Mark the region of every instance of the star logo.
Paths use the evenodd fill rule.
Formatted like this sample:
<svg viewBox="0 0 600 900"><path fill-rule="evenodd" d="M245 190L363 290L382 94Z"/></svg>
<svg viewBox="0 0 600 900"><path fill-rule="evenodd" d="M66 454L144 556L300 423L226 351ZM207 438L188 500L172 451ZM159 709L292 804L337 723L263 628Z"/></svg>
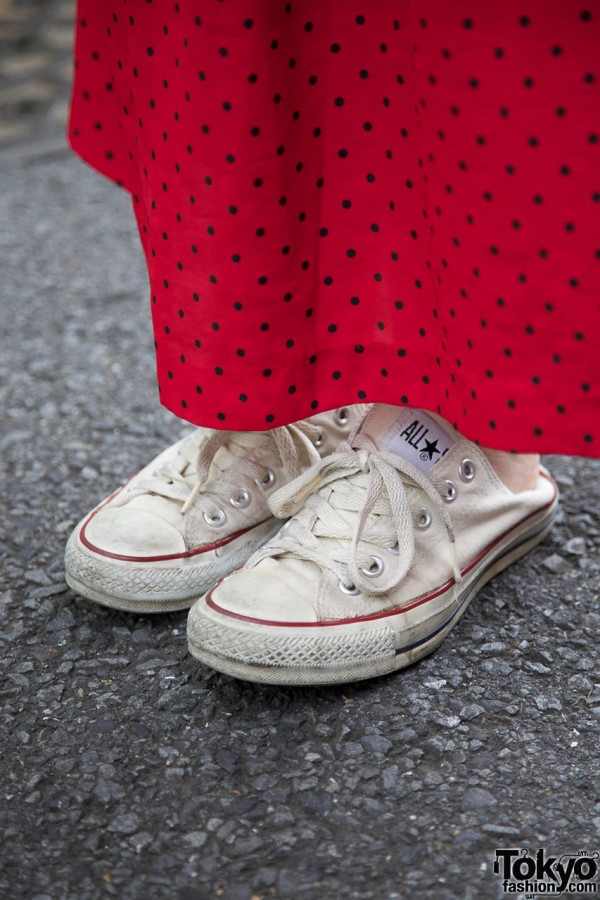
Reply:
<svg viewBox="0 0 600 900"><path fill-rule="evenodd" d="M425 440L425 447L421 453L421 457L424 461L425 459L432 460L435 453L441 453L437 446L438 442L436 438L436 440L432 442Z"/></svg>

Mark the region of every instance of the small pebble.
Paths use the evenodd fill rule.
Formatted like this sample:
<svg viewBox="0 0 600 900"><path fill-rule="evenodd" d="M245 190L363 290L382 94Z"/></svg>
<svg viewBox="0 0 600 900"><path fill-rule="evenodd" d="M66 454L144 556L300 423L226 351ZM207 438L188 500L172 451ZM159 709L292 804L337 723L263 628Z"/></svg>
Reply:
<svg viewBox="0 0 600 900"><path fill-rule="evenodd" d="M550 571L555 574L562 574L569 570L569 564L558 554L552 554L543 560L543 565Z"/></svg>
<svg viewBox="0 0 600 900"><path fill-rule="evenodd" d="M578 556L584 556L586 552L586 540L582 537L573 537L565 543L563 548L566 553Z"/></svg>

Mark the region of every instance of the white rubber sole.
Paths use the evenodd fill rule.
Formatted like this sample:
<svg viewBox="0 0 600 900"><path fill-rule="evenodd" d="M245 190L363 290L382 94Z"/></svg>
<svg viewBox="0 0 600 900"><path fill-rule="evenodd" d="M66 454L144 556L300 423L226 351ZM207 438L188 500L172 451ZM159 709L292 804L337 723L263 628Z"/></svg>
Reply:
<svg viewBox="0 0 600 900"><path fill-rule="evenodd" d="M271 519L258 525L223 547L179 561L139 563L115 559L95 553L80 541L81 523L69 538L65 553L65 576L67 584L78 594L103 606L135 613L159 613L188 609L201 596L221 579L244 564L253 552L265 543L281 526L281 520Z"/></svg>
<svg viewBox="0 0 600 900"><path fill-rule="evenodd" d="M419 606L419 619L401 610L341 623L299 626L270 623L235 615L219 608L209 595L200 599L191 609L188 619L188 645L192 655L213 669L238 678L259 683L306 686L352 682L389 674L412 664L435 651L462 617L472 600L488 581L539 543L551 529L558 502L557 497L553 503L515 528L468 567L461 583L443 586Z"/></svg>

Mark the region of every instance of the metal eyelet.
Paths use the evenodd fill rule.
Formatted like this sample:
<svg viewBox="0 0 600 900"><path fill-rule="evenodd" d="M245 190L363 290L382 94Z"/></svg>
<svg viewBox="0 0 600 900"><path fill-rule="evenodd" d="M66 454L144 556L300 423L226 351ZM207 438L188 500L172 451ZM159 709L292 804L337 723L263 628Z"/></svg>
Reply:
<svg viewBox="0 0 600 900"><path fill-rule="evenodd" d="M326 433L324 428L318 426L318 434L314 441L314 447L319 448L325 443L326 437Z"/></svg>
<svg viewBox="0 0 600 900"><path fill-rule="evenodd" d="M446 480L445 483L447 487L447 492L443 496L444 502L448 503L452 503L456 499L457 495L457 489L455 484L451 480Z"/></svg>
<svg viewBox="0 0 600 900"><path fill-rule="evenodd" d="M348 424L350 417L350 412L347 407L343 407L338 409L334 413L334 420L338 426L345 426Z"/></svg>
<svg viewBox="0 0 600 900"><path fill-rule="evenodd" d="M255 479L255 484L263 490L266 490L273 486L276 480L275 473L270 469L268 469L265 475L262 479Z"/></svg>
<svg viewBox="0 0 600 900"><path fill-rule="evenodd" d="M384 568L384 564L381 558L375 556L371 556L371 565L367 568L368 567L361 568L361 572L368 577L377 577L383 572Z"/></svg>
<svg viewBox="0 0 600 900"><path fill-rule="evenodd" d="M467 458L462 460L459 466L459 473L460 477L463 482L469 482L473 480L475 476L476 472L476 467L472 460Z"/></svg>
<svg viewBox="0 0 600 900"><path fill-rule="evenodd" d="M341 580L338 581L338 586L341 592L347 595L355 596L360 594L360 590L353 584L347 585Z"/></svg>
<svg viewBox="0 0 600 900"><path fill-rule="evenodd" d="M204 511L203 518L207 524L213 527L220 527L226 522L226 516L225 511L219 508L216 514L212 516L205 512Z"/></svg>
<svg viewBox="0 0 600 900"><path fill-rule="evenodd" d="M422 508L417 509L417 518L416 527L421 530L429 528L432 522L432 516L430 511L426 508L422 507Z"/></svg>
<svg viewBox="0 0 600 900"><path fill-rule="evenodd" d="M233 508L239 509L246 508L250 504L252 499L250 493L244 489L240 489L239 493L235 496L229 498L229 502Z"/></svg>
<svg viewBox="0 0 600 900"><path fill-rule="evenodd" d="M399 553L399 545L397 541L394 546L385 548L387 552L393 555L398 555Z"/></svg>

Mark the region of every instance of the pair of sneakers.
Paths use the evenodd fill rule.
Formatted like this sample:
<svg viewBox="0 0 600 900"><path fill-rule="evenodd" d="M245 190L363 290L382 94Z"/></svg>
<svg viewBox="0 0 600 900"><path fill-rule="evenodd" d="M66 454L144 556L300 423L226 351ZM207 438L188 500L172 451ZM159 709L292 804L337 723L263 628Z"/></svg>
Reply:
<svg viewBox="0 0 600 900"><path fill-rule="evenodd" d="M191 607L188 619L188 647L194 656L215 669L250 681L299 685L349 682L394 672L432 652L456 624L474 596L488 580L539 542L551 527L558 503L557 486L542 467L536 488L513 494L500 480L484 454L436 414L377 404L347 407L268 432L211 432L203 428L171 447L91 513L75 529L66 550L67 581L73 589L98 603L130 611L158 612Z"/></svg>

